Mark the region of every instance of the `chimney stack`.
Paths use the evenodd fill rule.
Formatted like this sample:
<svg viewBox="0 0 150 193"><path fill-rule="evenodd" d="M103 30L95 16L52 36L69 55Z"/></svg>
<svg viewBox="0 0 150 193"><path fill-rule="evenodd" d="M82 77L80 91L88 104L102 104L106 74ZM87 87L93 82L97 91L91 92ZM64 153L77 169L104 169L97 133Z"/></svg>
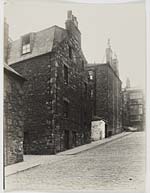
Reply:
<svg viewBox="0 0 150 193"><path fill-rule="evenodd" d="M108 39L108 47L106 49L106 63L109 63L111 66L112 62L112 52L113 54L110 43L110 39Z"/></svg>
<svg viewBox="0 0 150 193"><path fill-rule="evenodd" d="M67 30L69 35L74 36L77 41L78 41L80 47L81 45L81 34L78 28L78 23L77 18L73 15L71 10L70 9L67 13L67 19L65 23L66 27L66 31Z"/></svg>
<svg viewBox="0 0 150 193"><path fill-rule="evenodd" d="M118 55L114 54L114 58L112 60L112 67L118 76L119 76L118 63L119 63L117 57L117 56Z"/></svg>

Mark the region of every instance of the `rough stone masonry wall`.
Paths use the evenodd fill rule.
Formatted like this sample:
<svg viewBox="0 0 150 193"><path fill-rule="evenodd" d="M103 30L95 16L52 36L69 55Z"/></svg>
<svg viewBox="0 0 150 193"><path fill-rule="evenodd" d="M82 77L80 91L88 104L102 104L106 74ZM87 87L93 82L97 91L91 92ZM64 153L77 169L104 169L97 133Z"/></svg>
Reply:
<svg viewBox="0 0 150 193"><path fill-rule="evenodd" d="M85 88L84 87L85 77L83 65L83 57L78 51L77 55L78 61L74 61L73 57L71 61L67 53L69 53L68 48L69 50L68 43L72 48L73 50L77 50L74 40L69 40L70 44L67 40L58 45L56 41L55 46L52 53L51 53L37 57L18 63L12 65L12 67L25 77L27 80L24 85L25 97L25 104L24 108L26 113L25 116L24 148L25 154L50 154L55 153L61 151L65 149L64 144L64 130L69 130L69 146L70 148L90 141L90 120L91 122L89 98L87 93L87 98L83 96ZM63 114L63 101L66 97L69 101L69 115L68 119L64 119ZM64 85L64 64L69 67L69 81L68 85ZM76 138L76 145L73 141L73 138Z"/></svg>
<svg viewBox="0 0 150 193"><path fill-rule="evenodd" d="M24 154L50 154L54 153L54 139L52 134L53 132L53 117L54 95L53 90L55 89L54 78L54 72L52 75L52 64L53 66L52 58L50 54L43 55L33 58L12 65L10 65L27 79L24 85L23 90L24 88L24 98L25 120L24 143Z"/></svg>
<svg viewBox="0 0 150 193"><path fill-rule="evenodd" d="M100 117L106 119L104 120L108 120L109 116L108 118L108 78L107 71L107 67L104 63L104 65L100 65L96 67L96 115Z"/></svg>
<svg viewBox="0 0 150 193"><path fill-rule="evenodd" d="M121 109L121 82L115 74L113 70L108 66L108 104L109 122L111 127L112 133L113 134L115 134L121 132L122 126Z"/></svg>
<svg viewBox="0 0 150 193"><path fill-rule="evenodd" d="M65 144L65 130L69 131L69 148L71 148L83 144L90 142L90 133L91 117L90 94L89 89L87 84L87 92L85 87L85 83L87 83L87 74L84 70L84 65L86 62L80 50L78 43L74 38L70 38L60 44L53 50L55 54L54 57L55 68L56 80L56 93L55 97L56 104L54 116L55 118L55 139L56 151L62 151L66 149ZM67 118L64 117L63 112L63 106L64 100L67 100L69 105L69 113ZM64 65L68 66L68 84L64 84ZM69 46L72 50L72 58L69 58Z"/></svg>
<svg viewBox="0 0 150 193"><path fill-rule="evenodd" d="M96 115L105 119L107 122L108 127L107 128L107 135L110 135L121 132L121 81L116 76L113 71L109 64L100 64L102 65L98 65L95 67L96 71L96 79L95 77L96 83Z"/></svg>
<svg viewBox="0 0 150 193"><path fill-rule="evenodd" d="M23 161L23 141L24 121L23 102L23 95L22 86L23 82L20 78L16 78L16 77L5 71L4 76L4 137L5 161L5 165L8 165Z"/></svg>

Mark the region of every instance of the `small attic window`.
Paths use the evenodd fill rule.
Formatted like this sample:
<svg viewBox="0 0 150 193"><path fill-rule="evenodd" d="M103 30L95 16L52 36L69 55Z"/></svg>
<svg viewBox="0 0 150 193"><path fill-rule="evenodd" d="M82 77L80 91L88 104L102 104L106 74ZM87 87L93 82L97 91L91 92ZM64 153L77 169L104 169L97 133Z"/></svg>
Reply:
<svg viewBox="0 0 150 193"><path fill-rule="evenodd" d="M22 54L26 54L30 52L31 52L30 38L30 34L23 36L22 39Z"/></svg>

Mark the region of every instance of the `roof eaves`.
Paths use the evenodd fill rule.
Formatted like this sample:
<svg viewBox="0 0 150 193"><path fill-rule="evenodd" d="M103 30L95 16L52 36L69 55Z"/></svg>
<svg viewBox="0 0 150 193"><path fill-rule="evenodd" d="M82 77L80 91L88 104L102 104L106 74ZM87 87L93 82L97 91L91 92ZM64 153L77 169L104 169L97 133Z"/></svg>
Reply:
<svg viewBox="0 0 150 193"><path fill-rule="evenodd" d="M5 63L4 64L4 70L5 70L10 73L22 79L26 80L23 76L16 71Z"/></svg>

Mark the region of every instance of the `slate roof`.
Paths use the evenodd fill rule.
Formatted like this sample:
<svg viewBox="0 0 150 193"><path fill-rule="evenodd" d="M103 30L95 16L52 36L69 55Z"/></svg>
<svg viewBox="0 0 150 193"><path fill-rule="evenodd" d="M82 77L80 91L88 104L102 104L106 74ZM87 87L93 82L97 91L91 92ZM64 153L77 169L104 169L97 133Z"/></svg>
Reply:
<svg viewBox="0 0 150 193"><path fill-rule="evenodd" d="M15 63L28 59L32 58L36 56L42 55L52 51L54 43L54 42L58 42L59 43L67 37L67 31L64 29L55 25L49 28L36 32L30 33L31 35L31 52L27 54L22 55L21 52L22 42L22 38L12 42L10 42L9 47L8 63L9 65Z"/></svg>

